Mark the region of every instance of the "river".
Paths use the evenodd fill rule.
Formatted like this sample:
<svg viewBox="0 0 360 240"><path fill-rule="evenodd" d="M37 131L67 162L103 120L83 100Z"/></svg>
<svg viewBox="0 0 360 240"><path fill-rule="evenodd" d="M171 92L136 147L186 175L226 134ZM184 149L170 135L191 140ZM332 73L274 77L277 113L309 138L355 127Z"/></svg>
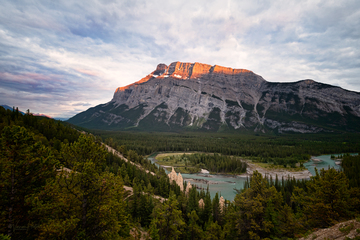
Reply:
<svg viewBox="0 0 360 240"><path fill-rule="evenodd" d="M222 196L226 199L232 201L237 193L233 188L239 189L243 189L246 177L236 177L228 175L218 175L210 174L199 173L195 174L182 174L184 180L196 185L197 186L206 189L208 185L212 199L218 191L219 197ZM318 170L323 169L327 169L332 167L336 169L340 169L341 167L335 164L335 161L331 159L331 155L323 155L311 157L316 161L311 160L303 165L310 171L312 175L315 175L315 166ZM152 157L156 156L155 154L147 158L158 166L155 159ZM200 182L204 180L209 182L208 183ZM169 173L166 169L165 172ZM321 160L317 162L316 160Z"/></svg>
<svg viewBox="0 0 360 240"><path fill-rule="evenodd" d="M335 164L335 160L331 159L331 155L322 155L320 156L315 156L311 158L313 159L308 162L304 163L304 167L306 167L314 177L315 173L315 168L317 168L319 173L320 169L336 168L334 169L339 170L340 170L342 166ZM315 161L317 160L321 160L319 161ZM337 154L334 155L337 156ZM313 160L314 158L315 160Z"/></svg>

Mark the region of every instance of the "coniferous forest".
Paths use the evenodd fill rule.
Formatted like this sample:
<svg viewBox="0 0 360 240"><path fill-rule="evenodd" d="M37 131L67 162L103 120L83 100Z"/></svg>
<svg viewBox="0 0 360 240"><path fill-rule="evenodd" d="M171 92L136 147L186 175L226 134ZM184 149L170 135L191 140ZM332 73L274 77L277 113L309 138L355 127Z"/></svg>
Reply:
<svg viewBox="0 0 360 240"><path fill-rule="evenodd" d="M179 152L196 151L206 153L217 153L225 155L242 157L266 163L272 163L277 165L290 164L309 160L310 156L316 156L324 154L341 153L357 153L360 148L359 134L344 133L334 134L327 133L321 134L287 134L279 135L241 134L234 134L199 132L179 132L175 133L143 132L120 132L112 131L90 130L94 135L100 136L108 143L116 148L121 146L125 146L143 156L151 154L155 152Z"/></svg>
<svg viewBox="0 0 360 240"><path fill-rule="evenodd" d="M294 239L308 234L315 229L331 226L338 222L359 217L360 211L359 167L360 163L359 156L345 155L342 162L343 171L320 170L310 180L280 179L267 179L257 172L246 182L243 189L238 191L234 201L221 202L218 193L212 199L208 190L198 190L194 187L187 192L181 191L179 186L171 182L163 169L159 169L143 156L154 152L169 151L192 151L242 157L278 165L287 165L308 160L310 155L337 153L352 153L360 151L357 134L291 135L280 136L260 135L235 135L215 133L162 133L102 132L82 133L69 124L51 119L33 116L29 111L23 115L16 108L12 111L0 107L0 239L139 239L142 234L144 239ZM106 150L104 143L118 151L133 164ZM208 165L206 155L199 154L192 160Z"/></svg>

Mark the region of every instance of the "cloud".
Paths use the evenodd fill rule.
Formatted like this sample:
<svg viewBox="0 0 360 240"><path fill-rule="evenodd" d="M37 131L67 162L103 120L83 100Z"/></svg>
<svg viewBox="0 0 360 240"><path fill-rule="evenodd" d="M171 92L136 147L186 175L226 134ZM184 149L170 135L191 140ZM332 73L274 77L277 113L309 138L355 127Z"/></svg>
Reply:
<svg viewBox="0 0 360 240"><path fill-rule="evenodd" d="M72 106L91 106L91 104L89 103L76 103L72 104Z"/></svg>
<svg viewBox="0 0 360 240"><path fill-rule="evenodd" d="M85 69L74 69L77 71L84 74L91 76L98 76L99 74L98 72Z"/></svg>
<svg viewBox="0 0 360 240"><path fill-rule="evenodd" d="M169 64L174 61L198 62L252 70L269 81L284 82L310 78L320 82L337 85L352 90L360 91L359 77L360 69L360 33L358 29L360 22L360 2L355 0L337 2L320 0L312 1L285 2L280 0L240 1L229 0L169 1L161 0L147 1L143 0L127 1L98 0L78 1L19 1L4 0L0 7L0 92L5 93L0 96L0 101L9 105L19 104L25 108L32 108L37 112L68 117L91 106L107 102L111 99L116 88L135 82L154 70L158 63Z"/></svg>

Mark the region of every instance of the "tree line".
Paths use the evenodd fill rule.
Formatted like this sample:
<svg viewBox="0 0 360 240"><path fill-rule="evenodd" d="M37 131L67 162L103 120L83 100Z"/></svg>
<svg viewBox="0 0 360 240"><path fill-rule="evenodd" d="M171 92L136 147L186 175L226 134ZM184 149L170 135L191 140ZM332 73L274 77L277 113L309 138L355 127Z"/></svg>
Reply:
<svg viewBox="0 0 360 240"><path fill-rule="evenodd" d="M175 160L175 162L184 162L186 167L194 167L197 169L204 168L212 173L235 174L240 174L246 172L247 167L246 163L238 158L225 155L221 155L216 153L214 154L194 153L192 154L186 154L174 156L170 156L163 159L164 161L169 160Z"/></svg>
<svg viewBox="0 0 360 240"><path fill-rule="evenodd" d="M139 132L110 131L91 130L94 134L100 136L104 139L109 139L115 147L124 145L128 149L134 150L140 155L149 155L156 152L187 152L192 151L208 153L216 153L224 155L236 156L251 159L255 161L280 165L295 167L296 163L302 163L310 159L310 157L325 154L357 152L360 148L360 143L358 140L358 134L291 134L279 136L274 135L242 134L209 133L203 132L183 132L179 133Z"/></svg>
<svg viewBox="0 0 360 240"><path fill-rule="evenodd" d="M33 116L28 109L25 115L20 112L17 107L12 110L7 110L0 106L0 131L2 131L4 127L9 126L15 125L22 126L28 129L34 133L36 139L41 141L45 145L50 146L60 151L61 142L68 142L72 143L77 139L80 134L79 131L75 131L73 127L65 122L55 120L50 118Z"/></svg>

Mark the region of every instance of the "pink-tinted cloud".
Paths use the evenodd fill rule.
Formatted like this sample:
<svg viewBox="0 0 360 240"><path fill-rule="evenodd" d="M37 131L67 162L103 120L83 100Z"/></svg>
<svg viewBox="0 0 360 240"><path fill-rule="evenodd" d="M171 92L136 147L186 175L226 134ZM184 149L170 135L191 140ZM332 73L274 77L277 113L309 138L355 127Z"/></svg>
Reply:
<svg viewBox="0 0 360 240"><path fill-rule="evenodd" d="M43 74L27 72L23 73L16 74L5 72L0 72L0 79L11 81L19 82L20 83L25 82L30 83L28 82L45 81L51 81L56 79L60 77L52 74L49 75L48 73L47 75Z"/></svg>
<svg viewBox="0 0 360 240"><path fill-rule="evenodd" d="M45 114L39 113L35 113L32 115L37 116L43 117L52 118L51 116Z"/></svg>
<svg viewBox="0 0 360 240"><path fill-rule="evenodd" d="M101 74L95 71L84 69L76 68L78 69L75 69L77 72L91 76L98 76Z"/></svg>

